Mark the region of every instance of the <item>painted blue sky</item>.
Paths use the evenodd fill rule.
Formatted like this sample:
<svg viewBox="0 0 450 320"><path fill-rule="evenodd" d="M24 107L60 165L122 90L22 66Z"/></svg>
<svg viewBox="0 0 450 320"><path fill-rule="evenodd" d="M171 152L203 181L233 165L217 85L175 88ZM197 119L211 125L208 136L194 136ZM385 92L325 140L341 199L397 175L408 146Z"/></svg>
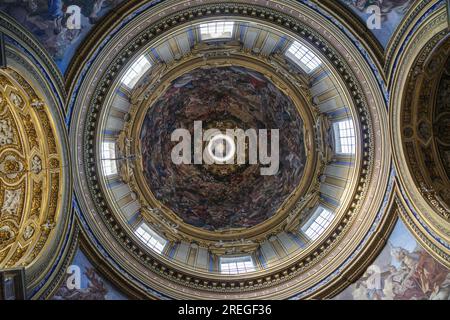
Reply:
<svg viewBox="0 0 450 320"><path fill-rule="evenodd" d="M356 15L360 17L363 22L366 23L368 19L373 13L369 7L373 5L378 5L381 10L381 28L372 30L372 31L375 36L384 47L387 47L390 39L410 7L414 2L414 0L386 0L382 1L376 0L338 0L342 3L348 6Z"/></svg>

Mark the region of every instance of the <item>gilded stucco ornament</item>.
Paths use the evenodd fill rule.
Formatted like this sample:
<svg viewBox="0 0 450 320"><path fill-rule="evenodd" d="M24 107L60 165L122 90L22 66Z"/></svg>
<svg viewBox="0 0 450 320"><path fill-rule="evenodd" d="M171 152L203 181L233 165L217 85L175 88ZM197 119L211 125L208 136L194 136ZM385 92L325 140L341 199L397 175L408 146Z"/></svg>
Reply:
<svg viewBox="0 0 450 320"><path fill-rule="evenodd" d="M447 14L445 6L435 6L435 10L428 14L405 44L403 52L398 52L396 57L398 65L392 74L391 123L394 154L400 188L400 197L403 209L401 213L408 226L424 247L446 266L450 266L450 196L448 192L450 188L450 178L447 171L446 154L449 146L443 141L447 135L445 115L448 111L448 95L445 91L448 76L450 49ZM424 12L437 3L433 1L426 6L417 6L417 10Z"/></svg>
<svg viewBox="0 0 450 320"><path fill-rule="evenodd" d="M40 111L36 110L34 100L37 94L21 75L10 69L0 70L0 89L2 93L2 97L9 96L8 100L1 105L3 109L0 118L0 137L2 148L0 152L0 219L1 239L0 246L1 256L0 267L29 266L45 245L50 234L46 229L36 230L35 225L43 224L49 219L54 222L58 220L56 209L61 191L60 189L59 168L48 170L43 168L42 160L60 156L56 147L57 143L55 136L43 104ZM48 191L43 194L42 185ZM43 175L36 176L44 170ZM47 203L48 207L41 204Z"/></svg>

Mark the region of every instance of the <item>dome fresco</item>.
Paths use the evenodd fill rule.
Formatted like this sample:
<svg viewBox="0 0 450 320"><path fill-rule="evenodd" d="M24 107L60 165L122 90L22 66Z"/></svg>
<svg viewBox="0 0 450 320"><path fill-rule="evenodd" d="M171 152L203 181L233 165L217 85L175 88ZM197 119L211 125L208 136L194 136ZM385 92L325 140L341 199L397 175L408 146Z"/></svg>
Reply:
<svg viewBox="0 0 450 320"><path fill-rule="evenodd" d="M176 299L205 300L333 299L338 300L450 300L450 99L450 0L332 0L232 0L0 0L0 299L79 300ZM184 305L181 312L189 313L189 304ZM167 307L165 314L178 312ZM280 310L273 304L273 315Z"/></svg>
<svg viewBox="0 0 450 320"><path fill-rule="evenodd" d="M246 228L254 226L270 218L277 210L300 182L306 161L303 132L303 123L293 102L260 73L245 68L231 67L197 69L188 73L175 80L162 96L151 106L145 118L140 135L142 158L146 180L156 198L172 210L188 224L209 230L225 230L231 228ZM275 175L260 175L261 164L232 164L228 165L188 164L174 164L171 158L171 151L178 142L171 142L171 133L178 128L186 128L194 137L194 121L202 121L203 129L216 128L224 132L228 129L271 129L279 129L279 169Z"/></svg>
<svg viewBox="0 0 450 320"><path fill-rule="evenodd" d="M85 123L87 130L77 130L87 144L75 139L88 152L78 155L87 164L92 153L99 160L79 175L84 200L103 218L87 215L88 225L103 228L105 222L114 226L104 235L117 237L101 244L121 251L116 242L125 244L126 250L119 253L121 264L133 265L149 286L158 283L170 297L190 295L200 298L254 298L261 293L260 283L267 287L266 296L292 297L306 284L307 270L323 278L334 266L321 267L322 252L327 252L328 260L343 254L336 243L353 237L352 246L371 228L375 216L371 215L382 199L383 187L389 180L387 163L374 149L386 136L372 134L382 123L373 121L384 103L374 97L374 92L361 92L359 81L369 81L364 74L351 76L352 71L342 64L342 56L331 49L336 43L330 44L314 34L310 43L302 35L307 29L297 29L295 37L286 30L249 19L254 13L242 11L242 17L235 21L221 16L227 8L215 12L218 18L204 18L200 7L191 12L199 19L193 23L172 23L164 35L155 37L152 29L143 27L152 20L142 18L142 41L127 49L108 51L102 64L109 79L98 74L84 91L89 102L84 113L76 112L77 122ZM258 150L269 151L276 168L274 174L262 174L271 164L261 161L261 152L256 162L209 164L206 160L211 149L228 152L226 144L204 140L199 149L205 151L199 162L194 161L199 123L206 132L216 128L222 135L229 130L258 131ZM252 148L252 138L243 142L245 157ZM265 129L269 143L266 150L259 145ZM377 176L372 175L374 163L380 163ZM273 151L275 137L279 137L279 150ZM153 272L164 273L167 277L152 277ZM271 15L257 18L270 21ZM168 15L178 20L183 15Z"/></svg>

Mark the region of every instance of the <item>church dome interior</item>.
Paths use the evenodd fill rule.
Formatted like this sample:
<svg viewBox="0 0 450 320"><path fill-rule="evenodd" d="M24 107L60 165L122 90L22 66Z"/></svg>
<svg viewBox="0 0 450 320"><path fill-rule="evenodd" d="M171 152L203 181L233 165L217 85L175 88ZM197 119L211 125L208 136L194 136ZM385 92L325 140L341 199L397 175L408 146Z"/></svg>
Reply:
<svg viewBox="0 0 450 320"><path fill-rule="evenodd" d="M450 91L450 2L443 0L417 1L280 1L249 0L79 1L0 0L0 299L65 300L204 300L323 299L346 300L449 300L450 276Z"/></svg>

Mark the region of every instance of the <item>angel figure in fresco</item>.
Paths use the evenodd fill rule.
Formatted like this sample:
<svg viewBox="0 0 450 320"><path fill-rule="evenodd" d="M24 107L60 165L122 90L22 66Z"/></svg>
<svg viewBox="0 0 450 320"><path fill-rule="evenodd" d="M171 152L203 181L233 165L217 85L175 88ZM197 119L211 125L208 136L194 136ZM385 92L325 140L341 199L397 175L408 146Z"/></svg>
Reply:
<svg viewBox="0 0 450 320"><path fill-rule="evenodd" d="M119 4L122 0L2 0L0 3L0 10L6 12L40 39L53 58L58 61L64 59L64 55L69 51L74 49L72 46L107 12ZM79 21L81 25L75 28L69 27L72 21L76 20L79 13L81 15Z"/></svg>
<svg viewBox="0 0 450 320"><path fill-rule="evenodd" d="M68 289L65 285L60 288L53 298L53 299L58 300L105 300L108 290L104 283L96 273L94 268L87 267L84 274L88 280L88 284L87 288L75 289Z"/></svg>
<svg viewBox="0 0 450 320"><path fill-rule="evenodd" d="M449 271L445 267L440 264L432 257L428 254L423 251L421 255L420 255L418 263L416 267L415 277L419 283L422 290L427 297L436 299L440 296L444 296L447 291L447 299L450 282Z"/></svg>
<svg viewBox="0 0 450 320"><path fill-rule="evenodd" d="M345 0L346 3L353 6L358 9L362 11L364 10L370 6L374 5L378 6L384 10L382 11L389 11L396 8L404 6L410 2L412 1L410 0Z"/></svg>
<svg viewBox="0 0 450 320"><path fill-rule="evenodd" d="M99 14L103 7L106 0L94 0L96 1L88 0L69 0L65 1L59 0L48 0L48 12L50 16L54 19L57 27L62 28L62 24L61 23L66 13L64 10L65 7L73 6L74 5L80 7L83 15L89 18L89 22L92 24L96 24L99 18ZM115 3L118 1L112 1Z"/></svg>
<svg viewBox="0 0 450 320"><path fill-rule="evenodd" d="M382 299L384 295L383 290L383 281L382 277L381 270L377 265L373 265L369 267L367 271L368 275L367 279L365 280L367 291L367 295L370 300L380 300Z"/></svg>

